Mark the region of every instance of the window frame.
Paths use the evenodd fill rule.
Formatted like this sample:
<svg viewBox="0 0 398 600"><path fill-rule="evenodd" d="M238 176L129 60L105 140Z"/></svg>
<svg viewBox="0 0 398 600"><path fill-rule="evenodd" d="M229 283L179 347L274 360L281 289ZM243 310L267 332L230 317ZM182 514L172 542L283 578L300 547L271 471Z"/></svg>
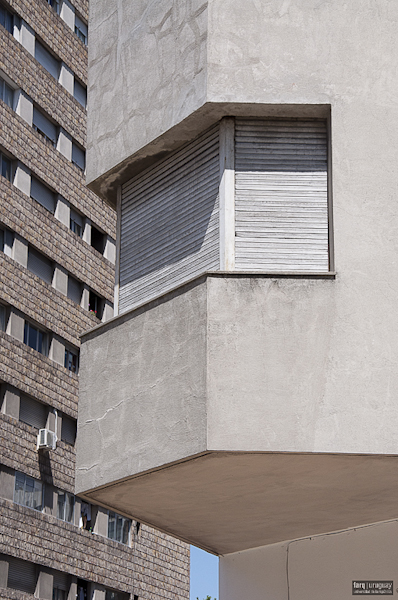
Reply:
<svg viewBox="0 0 398 600"><path fill-rule="evenodd" d="M131 543L131 532L132 520L117 513L113 511L108 511L108 530L107 537L112 540L130 547ZM124 530L125 524L128 524L127 541L124 541ZM118 537L118 522L119 518L121 521L120 534ZM114 519L114 530L115 531L111 532L111 519Z"/></svg>
<svg viewBox="0 0 398 600"><path fill-rule="evenodd" d="M58 519L71 524L74 524L75 510L76 500L74 494L61 490L56 490L57 498L57 517ZM70 520L66 518L66 514L68 507L71 508ZM63 502L60 502L60 497L64 496Z"/></svg>
<svg viewBox="0 0 398 600"><path fill-rule="evenodd" d="M8 84L4 78L0 75L0 99L8 106L13 110L14 94L14 89ZM7 97L6 91L10 97L10 102L8 101L6 95Z"/></svg>
<svg viewBox="0 0 398 600"><path fill-rule="evenodd" d="M12 159L9 158L4 152L0 151L0 175L5 178L5 179L11 183L12 183ZM7 171L7 162L8 164L8 174Z"/></svg>
<svg viewBox="0 0 398 600"><path fill-rule="evenodd" d="M29 320L25 319L24 328L24 342L27 346L36 351L44 356L48 356L48 332L47 332L34 324ZM42 337L40 342L40 337L37 335L35 347L28 343L31 329L36 331L38 335L40 333ZM39 349L41 346L41 350Z"/></svg>
<svg viewBox="0 0 398 600"><path fill-rule="evenodd" d="M65 350L64 367L69 371L76 374L77 375L79 371L79 351L71 348L72 347L65 346ZM70 358L73 357L72 359L72 363L70 363ZM71 369L68 365L70 364L72 368ZM73 361L73 359L74 358L77 360ZM73 362L75 362L75 365L73 365Z"/></svg>
<svg viewBox="0 0 398 600"><path fill-rule="evenodd" d="M19 471L15 471L14 493L13 500L16 504L37 510L38 512L42 512L44 507L44 484L40 481L29 476ZM31 506L31 502L26 502L26 493L32 494L32 499L34 502L34 494L39 492L40 496L40 502L35 506ZM17 496L18 492L21 492L21 487L18 491L17 487L18 479L21 481L22 479L22 490L23 500L22 502L18 501ZM31 491L26 489L27 483L31 484L29 483L33 482L33 490Z"/></svg>

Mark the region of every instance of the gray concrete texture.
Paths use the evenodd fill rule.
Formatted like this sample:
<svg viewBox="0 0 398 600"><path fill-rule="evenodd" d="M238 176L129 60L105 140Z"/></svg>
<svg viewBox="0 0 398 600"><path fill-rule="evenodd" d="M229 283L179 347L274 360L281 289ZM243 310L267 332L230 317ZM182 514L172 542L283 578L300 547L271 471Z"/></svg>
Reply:
<svg viewBox="0 0 398 600"><path fill-rule="evenodd" d="M92 188L115 203L116 184L128 180L144 161L190 139L222 116L257 107L265 115L276 107L331 104L333 120L334 158L338 159L349 151L355 151L359 162L364 159L370 143L389 164L392 150L388 142L396 137L395 99L396 95L395 65L398 47L395 25L398 15L398 4L388 0L285 0L260 1L256 0L159 0L152 2L121 0L96 0L90 3L90 40L89 55L87 180Z"/></svg>
<svg viewBox="0 0 398 600"><path fill-rule="evenodd" d="M397 324L391 321L391 308L381 309L387 295L394 302L388 283L376 290L369 280L348 307L346 291L352 288L341 274L337 280L240 276L210 275L142 308L119 317L83 338L81 354L76 492L213 551L224 553L282 540L395 517L397 461L389 456L370 456L396 453L398 409L391 389L398 389L397 375L389 357L397 338ZM375 480L383 489L382 496L375 492ZM242 526L230 526L243 516ZM350 490L353 480L358 489ZM376 348L371 356L367 348Z"/></svg>
<svg viewBox="0 0 398 600"><path fill-rule="evenodd" d="M352 600L353 581L386 581L393 582L392 595L396 594L398 575L397 569L398 549L397 539L398 527L397 520L334 533L330 535L307 538L233 554L220 558L220 598L231 600L310 600L322 598L324 600Z"/></svg>

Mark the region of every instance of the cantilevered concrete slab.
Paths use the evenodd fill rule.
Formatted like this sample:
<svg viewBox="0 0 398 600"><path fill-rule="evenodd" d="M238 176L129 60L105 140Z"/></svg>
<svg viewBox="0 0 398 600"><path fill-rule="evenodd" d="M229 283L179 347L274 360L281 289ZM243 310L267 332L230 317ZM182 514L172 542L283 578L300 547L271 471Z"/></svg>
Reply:
<svg viewBox="0 0 398 600"><path fill-rule="evenodd" d="M333 531L397 517L396 499L398 492L398 457L329 455L227 453L215 452L106 486L88 493L86 497L94 503L99 503L143 521L216 554L227 554L285 540Z"/></svg>
<svg viewBox="0 0 398 600"><path fill-rule="evenodd" d="M377 319L386 324L386 343L379 356L369 359L368 348L374 343L370 319L364 319L363 306L348 315L346 288L331 276L317 277L208 274L142 307L118 317L84 336L81 354L80 410L78 423L76 492L93 501L120 511L220 554L273 542L396 517L397 457L383 456L396 454L398 407L394 397L385 393L385 381L396 390L398 382L388 356L397 332L387 314L377 311ZM390 293L387 285L375 295L381 299ZM378 366L367 370L363 367L369 360ZM383 410L378 401L383 394Z"/></svg>

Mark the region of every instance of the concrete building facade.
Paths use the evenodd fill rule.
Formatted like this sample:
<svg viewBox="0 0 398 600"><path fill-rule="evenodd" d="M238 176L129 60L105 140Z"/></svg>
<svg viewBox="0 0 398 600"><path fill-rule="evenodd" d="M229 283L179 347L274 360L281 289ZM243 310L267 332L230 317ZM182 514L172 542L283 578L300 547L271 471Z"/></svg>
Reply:
<svg viewBox="0 0 398 600"><path fill-rule="evenodd" d="M104 509L75 495L76 431L78 401L80 334L113 316L116 246L116 211L85 186L88 9L88 0L11 0L0 2L0 352L0 433L0 597L9 599L88 600L187 599L189 592L189 549L187 545L121 513Z"/></svg>
<svg viewBox="0 0 398 600"><path fill-rule="evenodd" d="M397 446L397 321L395 317L396 210L397 170L397 6L388 0L316 1L160 0L154 3L92 0L88 88L88 185L117 210L115 318L83 336L77 452L77 490L85 498L124 513L220 555L220 600L348 599L355 595L394 595L398 587L396 530Z"/></svg>

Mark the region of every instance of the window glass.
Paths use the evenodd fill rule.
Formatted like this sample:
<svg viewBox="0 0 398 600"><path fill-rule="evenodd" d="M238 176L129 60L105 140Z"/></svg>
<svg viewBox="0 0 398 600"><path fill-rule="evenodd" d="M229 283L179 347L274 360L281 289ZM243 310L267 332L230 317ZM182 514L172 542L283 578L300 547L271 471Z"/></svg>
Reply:
<svg viewBox="0 0 398 600"><path fill-rule="evenodd" d="M65 352L65 361L64 365L68 370L74 372L72 373L77 373L78 371L78 353L75 351L71 351L73 350L66 349Z"/></svg>
<svg viewBox="0 0 398 600"><path fill-rule="evenodd" d="M47 0L47 3L54 9L57 14L59 14L59 1L57 0Z"/></svg>
<svg viewBox="0 0 398 600"><path fill-rule="evenodd" d="M1 175L7 179L9 181L11 181L11 160L4 156L4 154L0 153L1 173Z"/></svg>
<svg viewBox="0 0 398 600"><path fill-rule="evenodd" d="M6 308L5 306L0 304L0 329L1 331L5 331L6 312Z"/></svg>
<svg viewBox="0 0 398 600"><path fill-rule="evenodd" d="M22 473L16 472L15 475L15 484L14 501L30 508L41 511L42 509L43 488L42 483Z"/></svg>
<svg viewBox="0 0 398 600"><path fill-rule="evenodd" d="M87 26L77 14L75 14L75 33L84 44L87 44Z"/></svg>
<svg viewBox="0 0 398 600"><path fill-rule="evenodd" d="M74 508L74 504L75 500L73 495L66 492L58 491L57 494L58 498L57 509L57 517L62 520L71 523L73 522Z"/></svg>
<svg viewBox="0 0 398 600"><path fill-rule="evenodd" d="M7 10L4 7L0 6L0 23L8 32L12 34L13 32L13 15Z"/></svg>
<svg viewBox="0 0 398 600"><path fill-rule="evenodd" d="M11 87L0 77L0 99L4 102L11 108L13 108L13 91Z"/></svg>
<svg viewBox="0 0 398 600"><path fill-rule="evenodd" d="M24 343L33 349L38 351L39 353L46 354L46 346L45 342L46 334L41 331L25 320L24 333Z"/></svg>
<svg viewBox="0 0 398 600"><path fill-rule="evenodd" d="M80 237L82 237L82 227L77 222L72 219L70 221L70 228L72 231L73 232Z"/></svg>
<svg viewBox="0 0 398 600"><path fill-rule="evenodd" d="M127 545L129 544L129 537L131 524L131 520L121 516L115 513L110 511L108 514L108 536L109 538Z"/></svg>

